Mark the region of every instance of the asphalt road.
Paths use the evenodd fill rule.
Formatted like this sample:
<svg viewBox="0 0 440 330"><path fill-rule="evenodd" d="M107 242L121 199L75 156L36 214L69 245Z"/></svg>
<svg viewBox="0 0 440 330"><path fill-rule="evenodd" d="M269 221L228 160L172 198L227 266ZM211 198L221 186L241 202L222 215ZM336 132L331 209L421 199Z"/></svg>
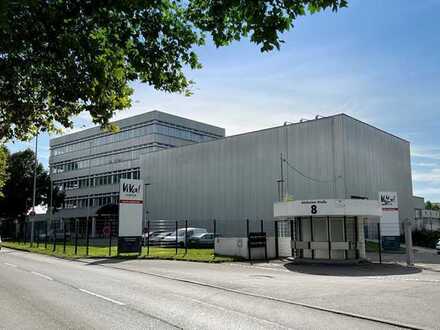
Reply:
<svg viewBox="0 0 440 330"><path fill-rule="evenodd" d="M195 329L279 329L283 328L306 329L392 329L393 325L356 317L364 314L336 304L329 304L316 293L320 284L312 281L321 277L311 274L297 274L284 267L278 270L278 266L260 267L249 267L245 265L212 265L180 262L142 261L135 260L126 262L86 260L82 262L70 261L22 252L2 249L0 253L0 329L56 329L103 328L135 329L140 328L165 329L172 328ZM420 324L420 328L435 328L437 320L433 318L432 323ZM308 291L310 296L317 299L311 303L300 299ZM374 314L370 312L365 317L380 319L385 313ZM341 285L331 280L327 284L334 284L336 288ZM369 279L371 285L381 280ZM314 307L328 308L332 311L320 310ZM286 287L286 281L290 281L292 288ZM349 300L353 298L354 291L350 291ZM438 287L436 280L432 279L431 283ZM298 287L301 282L306 285ZM307 282L306 277L313 282Z"/></svg>

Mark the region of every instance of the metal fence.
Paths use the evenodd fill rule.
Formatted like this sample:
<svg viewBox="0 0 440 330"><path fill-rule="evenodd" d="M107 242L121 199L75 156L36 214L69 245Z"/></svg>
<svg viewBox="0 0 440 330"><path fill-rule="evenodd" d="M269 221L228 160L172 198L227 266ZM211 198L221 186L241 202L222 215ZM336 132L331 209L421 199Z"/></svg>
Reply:
<svg viewBox="0 0 440 330"><path fill-rule="evenodd" d="M158 256L165 257L186 256L189 248L194 253L206 253L214 256L214 245L217 238L229 239L236 251L240 251L242 258L248 258L251 254L257 259L276 258L297 257L308 257L312 248L295 248L294 240L302 240L298 235L298 224L294 220L282 221L257 219L203 220L172 219L174 220L152 220L145 222L140 253L145 256ZM4 237L3 240L10 240L33 248L42 249L64 255L97 257L114 256L118 254L118 217L97 217L86 219L57 219L50 221L28 222L19 226L15 236ZM340 238L336 232L337 223L333 224L326 230L312 238L313 242L323 243L328 241L328 247L332 246L329 237L334 239L351 241L350 250L345 252L345 259L354 259L358 256L356 252L364 243L366 253L365 257L372 262L404 262L408 258L403 235L401 239L399 248L394 251L385 250L382 244L382 237L379 222L363 222L364 234L364 241L358 242L353 233L348 231ZM263 233L268 245L260 246L258 242L254 242L259 250L251 253L249 237L262 237L257 233ZM332 258L340 254L340 251L332 251L315 254L318 259L325 256ZM413 239L418 237L419 228L417 223L413 223ZM420 230L423 232L428 231L431 236L438 234L440 239L440 231L430 232L429 228ZM416 263L425 257L421 254L416 254ZM318 229L318 219L314 223ZM433 258L431 253L429 260Z"/></svg>
<svg viewBox="0 0 440 330"><path fill-rule="evenodd" d="M424 230L433 232L434 231L440 231L440 219L434 218L419 218L414 220L414 229L420 231Z"/></svg>
<svg viewBox="0 0 440 330"><path fill-rule="evenodd" d="M88 219L59 219L28 222L21 224L15 234L4 239L26 245L32 248L44 249L55 253L76 256L114 256L118 253L117 249L118 243L118 217L92 217ZM140 253L147 256L161 255L171 257L180 254L186 254L189 249L199 249L210 250L214 255L214 242L216 238L248 237L250 232L266 231L269 236L274 236L274 220L269 221L245 219L239 220L235 219L219 221L215 219L205 220L189 220L179 219L177 220L152 220L145 222L142 237L142 247Z"/></svg>

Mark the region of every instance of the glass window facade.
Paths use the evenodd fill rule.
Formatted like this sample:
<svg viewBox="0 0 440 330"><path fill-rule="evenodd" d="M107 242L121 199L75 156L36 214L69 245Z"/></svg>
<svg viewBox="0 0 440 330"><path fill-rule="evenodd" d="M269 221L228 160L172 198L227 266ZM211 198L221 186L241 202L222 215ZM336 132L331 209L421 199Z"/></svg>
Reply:
<svg viewBox="0 0 440 330"><path fill-rule="evenodd" d="M84 195L70 198L66 198L64 202L64 208L68 209L77 208L84 208L88 207L88 202L90 205L90 207L101 207L105 205L111 204L115 204L119 203L119 197L118 193L111 192L113 193L94 194L90 195Z"/></svg>
<svg viewBox="0 0 440 330"><path fill-rule="evenodd" d="M121 178L134 179L140 179L140 172L139 168L134 168L132 169L122 170L103 173L97 174L90 177L86 176L70 179L53 181L54 186L63 191L67 190L84 189L82 188L101 186L114 184L118 184Z"/></svg>
<svg viewBox="0 0 440 330"><path fill-rule="evenodd" d="M84 160L74 160L65 162L55 163L53 165L53 173L61 173L74 171L90 167L95 167L110 164L119 163L125 161L134 160L139 159L141 154L142 154L159 150L166 148L173 147L171 146L154 143L154 144L149 145L132 147L130 151L125 151L128 149L124 149L124 151L115 151L111 154L106 154L102 156Z"/></svg>
<svg viewBox="0 0 440 330"><path fill-rule="evenodd" d="M151 134L160 134L195 142L201 142L215 139L223 137L214 134L187 128L163 122L150 122L150 123L140 127L130 127L120 131L120 132L97 137L83 141L67 144L61 146L53 147L51 151L51 156L56 156L75 151L84 150L91 148L95 146L118 142L129 139L144 136Z"/></svg>

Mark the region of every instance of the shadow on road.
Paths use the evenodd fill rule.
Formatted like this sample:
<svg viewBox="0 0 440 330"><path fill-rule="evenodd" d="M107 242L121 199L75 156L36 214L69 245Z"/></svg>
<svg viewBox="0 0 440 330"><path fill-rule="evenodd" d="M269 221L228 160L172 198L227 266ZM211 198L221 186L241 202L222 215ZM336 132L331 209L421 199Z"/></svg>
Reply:
<svg viewBox="0 0 440 330"><path fill-rule="evenodd" d="M130 260L135 260L139 258L136 256L125 256L123 257L119 257L121 258L116 257L101 259L91 261L87 261L86 264L88 266L100 265L111 264L116 264L124 262Z"/></svg>
<svg viewBox="0 0 440 330"><path fill-rule="evenodd" d="M299 264L289 263L284 265L285 268L293 272L314 275L332 276L355 277L382 276L405 275L419 273L423 270L413 267L408 267L395 264L373 264L351 265L329 265Z"/></svg>

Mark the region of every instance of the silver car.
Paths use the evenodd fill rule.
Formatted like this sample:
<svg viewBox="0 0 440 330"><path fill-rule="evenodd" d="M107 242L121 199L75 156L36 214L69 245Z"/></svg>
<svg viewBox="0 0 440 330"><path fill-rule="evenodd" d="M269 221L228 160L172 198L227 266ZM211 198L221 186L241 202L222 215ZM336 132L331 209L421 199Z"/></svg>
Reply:
<svg viewBox="0 0 440 330"><path fill-rule="evenodd" d="M193 236L197 236L206 233L207 229L201 228L190 227L186 229L183 228L178 230L177 233L177 239L176 237L176 233L175 231L170 235L164 238L163 241L171 245L176 243L176 240L179 246L184 247L185 245L185 233L187 234L186 241L189 242L189 241Z"/></svg>
<svg viewBox="0 0 440 330"><path fill-rule="evenodd" d="M438 254L440 254L440 239L439 239L436 244L436 249Z"/></svg>

